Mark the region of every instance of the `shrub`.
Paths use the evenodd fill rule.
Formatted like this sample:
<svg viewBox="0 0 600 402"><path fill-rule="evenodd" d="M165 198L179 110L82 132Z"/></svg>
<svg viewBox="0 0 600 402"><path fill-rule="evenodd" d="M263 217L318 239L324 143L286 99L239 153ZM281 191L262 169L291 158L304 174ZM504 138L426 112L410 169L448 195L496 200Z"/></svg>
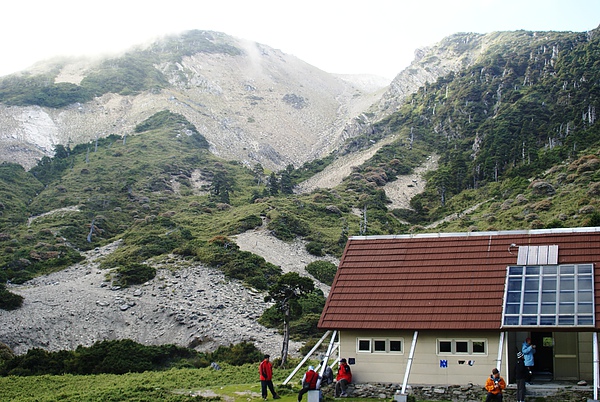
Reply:
<svg viewBox="0 0 600 402"><path fill-rule="evenodd" d="M154 278L156 274L156 269L150 266L145 264L134 263L130 263L126 265L116 269L116 278L115 283L121 286L127 286L139 284L142 284Z"/></svg>
<svg viewBox="0 0 600 402"><path fill-rule="evenodd" d="M238 233L242 233L248 230L253 229L262 225L262 219L258 216L253 214L240 219L237 223L235 230Z"/></svg>
<svg viewBox="0 0 600 402"><path fill-rule="evenodd" d="M0 375L22 375L22 376L51 374L55 375L64 374L122 374L130 372L141 372L151 370L159 370L179 365L184 361L192 362L196 368L198 362L207 361L202 359L203 355L191 349L179 347L174 345L146 346L125 338L125 340L105 341L98 342L90 347L79 346L75 351L65 351L50 352L40 349L30 349L26 354L15 356L7 360L0 370Z"/></svg>
<svg viewBox="0 0 600 402"><path fill-rule="evenodd" d="M325 245L321 242L316 241L312 241L306 244L306 250L311 254L317 256L322 256L325 254L323 250L324 246Z"/></svg>
<svg viewBox="0 0 600 402"><path fill-rule="evenodd" d="M21 307L23 302L23 297L11 292L4 288L0 288L0 309L7 310L13 310L17 309Z"/></svg>
<svg viewBox="0 0 600 402"><path fill-rule="evenodd" d="M288 241L294 240L296 236L305 236L309 234L310 230L309 226L306 222L292 215L285 215L285 214L275 218L269 223L268 228L273 232L274 236L281 240Z"/></svg>
<svg viewBox="0 0 600 402"><path fill-rule="evenodd" d="M247 342L242 342L228 347L220 346L212 353L210 355L211 360L222 363L226 363L237 366L240 366L247 363L253 363L260 362L263 358L263 354L254 344Z"/></svg>
<svg viewBox="0 0 600 402"><path fill-rule="evenodd" d="M265 310L261 316L258 320L258 323L268 328L276 328L280 327L283 322L283 315L281 311L275 306L271 306Z"/></svg>
<svg viewBox="0 0 600 402"><path fill-rule="evenodd" d="M301 318L290 323L290 331L294 338L299 340L304 339L308 336L318 335L320 332L317 327L318 321L319 323L320 314L312 313L308 314L304 314Z"/></svg>
<svg viewBox="0 0 600 402"><path fill-rule="evenodd" d="M5 344L1 342L0 343L0 365L5 361L7 361L15 357L15 355L13 351Z"/></svg>
<svg viewBox="0 0 600 402"><path fill-rule="evenodd" d="M337 266L332 263L327 261L319 260L320 261L315 261L308 264L305 269L310 274L316 279L325 284L331 286L335 277L337 270Z"/></svg>
<svg viewBox="0 0 600 402"><path fill-rule="evenodd" d="M322 291L320 289L316 289L311 292L300 297L298 301L302 309L303 314L313 313L320 314L324 307L326 299L325 298Z"/></svg>
<svg viewBox="0 0 600 402"><path fill-rule="evenodd" d="M211 266L218 268L228 277L238 279L243 281L249 285L258 289L265 290L272 284L281 273L281 269L273 264L267 262L264 258L247 251L241 251L235 242L224 236L216 236L207 242L203 242L195 240L191 241L188 245L178 248L176 252L183 255L195 254L200 261Z"/></svg>

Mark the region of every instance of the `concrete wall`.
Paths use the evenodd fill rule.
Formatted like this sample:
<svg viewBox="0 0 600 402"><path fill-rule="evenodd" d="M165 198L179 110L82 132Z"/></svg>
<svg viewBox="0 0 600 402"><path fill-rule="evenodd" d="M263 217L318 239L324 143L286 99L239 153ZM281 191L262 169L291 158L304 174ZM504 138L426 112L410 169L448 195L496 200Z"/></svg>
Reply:
<svg viewBox="0 0 600 402"><path fill-rule="evenodd" d="M483 385L493 369L497 364L499 333L470 331L466 337L464 331L445 331L441 332L425 331L420 331L418 335L415 352L409 379L409 384L434 384L438 385L469 384ZM402 383L406 369L414 332L410 331L341 331L340 336L340 356L348 359L355 358L355 364L351 365L353 375L353 381L358 383L377 382L385 382ZM389 339L396 340L401 339L403 347L401 353L383 352L359 352L357 346L358 339L384 340ZM478 341L485 341L485 353L462 353L454 351L450 353L439 353L438 348L438 340L465 342ZM501 375L508 380L506 364L501 370Z"/></svg>

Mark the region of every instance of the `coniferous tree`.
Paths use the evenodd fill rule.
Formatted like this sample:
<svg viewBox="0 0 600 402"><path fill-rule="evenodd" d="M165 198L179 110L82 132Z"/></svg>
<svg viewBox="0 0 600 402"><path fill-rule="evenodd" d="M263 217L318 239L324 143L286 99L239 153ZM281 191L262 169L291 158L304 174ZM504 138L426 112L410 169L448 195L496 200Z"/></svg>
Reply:
<svg viewBox="0 0 600 402"><path fill-rule="evenodd" d="M273 171L269 177L269 189L270 195L277 195L279 192L279 182L274 172Z"/></svg>
<svg viewBox="0 0 600 402"><path fill-rule="evenodd" d="M281 276L269 289L268 294L265 298L265 301L275 301L278 310L283 314L283 322L284 332L281 359L281 367L285 367L287 360L290 332L290 322L302 313L302 309L299 303L299 298L313 291L314 289L314 283L310 278L304 277L295 272L290 272Z"/></svg>

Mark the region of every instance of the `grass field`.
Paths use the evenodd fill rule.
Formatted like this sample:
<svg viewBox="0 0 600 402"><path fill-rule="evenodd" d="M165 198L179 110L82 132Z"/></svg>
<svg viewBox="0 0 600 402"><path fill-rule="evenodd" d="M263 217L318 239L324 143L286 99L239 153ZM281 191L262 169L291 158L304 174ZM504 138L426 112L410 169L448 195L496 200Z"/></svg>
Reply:
<svg viewBox="0 0 600 402"><path fill-rule="evenodd" d="M72 402L148 402L159 401L174 402L208 400L220 400L228 402L262 402L260 384L256 365L233 366L222 365L221 370L185 368L156 372L132 373L121 375L112 375L104 374L84 376L67 375L55 376L50 375L21 377L17 376L0 377L0 402L54 402L59 401ZM291 369L284 370L274 369L274 382L276 390L281 396L280 402L297 402L297 394L300 389L300 382L303 371L301 369L286 386L281 385L287 376L291 373ZM343 401L356 401L369 402L377 399L347 398ZM269 393L269 402L273 398ZM305 394L303 401L308 401Z"/></svg>

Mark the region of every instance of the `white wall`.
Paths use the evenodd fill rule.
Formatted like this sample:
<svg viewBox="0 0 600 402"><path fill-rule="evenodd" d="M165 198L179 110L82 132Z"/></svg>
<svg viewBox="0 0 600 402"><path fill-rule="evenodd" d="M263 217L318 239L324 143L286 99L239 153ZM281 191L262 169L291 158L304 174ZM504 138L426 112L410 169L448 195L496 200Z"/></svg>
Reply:
<svg viewBox="0 0 600 402"><path fill-rule="evenodd" d="M421 384L444 385L462 385L470 383L478 385L484 385L487 378L497 363L498 345L500 334L496 332L468 331L444 331L440 332L424 331L419 331L412 367L408 383L415 385ZM361 383L370 382L383 382L402 383L406 369L414 331L351 331L345 330L340 332L340 357L355 359L355 364L351 366L353 374L353 382ZM447 354L438 354L438 339L463 341L476 340L486 340L486 350L484 354L457 353ZM399 354L378 352L357 352L357 339L402 339L403 351ZM500 374L508 381L507 366L504 361ZM440 360L447 360L447 367L440 367Z"/></svg>

